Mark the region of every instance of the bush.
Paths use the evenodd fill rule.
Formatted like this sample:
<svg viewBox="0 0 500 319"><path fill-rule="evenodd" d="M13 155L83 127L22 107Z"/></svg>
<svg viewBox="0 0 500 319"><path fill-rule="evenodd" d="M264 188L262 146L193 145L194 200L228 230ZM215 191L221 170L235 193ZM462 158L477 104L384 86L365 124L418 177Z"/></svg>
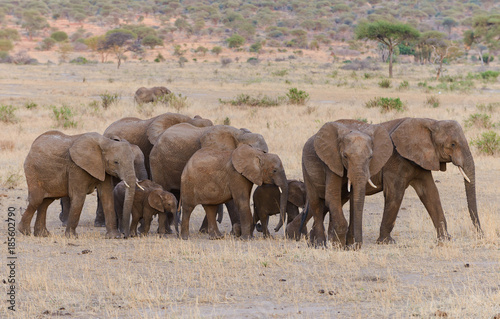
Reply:
<svg viewBox="0 0 500 319"><path fill-rule="evenodd" d="M64 41L68 39L68 36L66 32L62 31L55 31L57 32L53 32L50 36L50 38L54 39L55 41L60 42Z"/></svg>
<svg viewBox="0 0 500 319"><path fill-rule="evenodd" d="M247 63L251 64L252 65L256 65L260 62L257 58L253 57L251 57L247 59Z"/></svg>
<svg viewBox="0 0 500 319"><path fill-rule="evenodd" d="M54 47L54 45L58 42L52 38L48 37L50 38L44 38L46 39L42 40L42 44L40 45L40 49L43 50L49 50Z"/></svg>
<svg viewBox="0 0 500 319"><path fill-rule="evenodd" d="M160 63L158 62L164 62L165 60L165 59L161 53L158 53L157 57L154 60L154 62Z"/></svg>
<svg viewBox="0 0 500 319"><path fill-rule="evenodd" d="M274 76L278 76L282 77L283 76L288 75L288 70L286 69L282 69L284 70L280 70L270 73Z"/></svg>
<svg viewBox="0 0 500 319"><path fill-rule="evenodd" d="M489 155L494 155L499 152L500 152L500 135L493 131L489 131L481 134L481 136L476 139L471 141L471 144L477 147L480 152Z"/></svg>
<svg viewBox="0 0 500 319"><path fill-rule="evenodd" d="M240 106L245 105L257 107L266 107L277 106L281 104L285 98L283 97L271 98L273 97L259 95L256 97L252 97L247 94L238 94L234 99L230 100L225 100L219 99L220 104L229 104L235 106Z"/></svg>
<svg viewBox="0 0 500 319"><path fill-rule="evenodd" d="M92 61L88 60L84 57L78 57L70 61L70 63L82 65L89 64L95 64L98 62L96 61Z"/></svg>
<svg viewBox="0 0 500 319"><path fill-rule="evenodd" d="M388 79L383 79L379 81L378 84L380 88L390 88L391 86L391 81Z"/></svg>
<svg viewBox="0 0 500 319"><path fill-rule="evenodd" d="M37 104L35 102L29 101L30 102L26 102L24 106L25 106L25 108L29 109L33 109L37 107Z"/></svg>
<svg viewBox="0 0 500 319"><path fill-rule="evenodd" d="M484 112L488 112L492 113L493 112L498 108L500 107L500 102L493 102L495 103L490 103L486 105L484 104L480 104L476 105L476 108L480 111Z"/></svg>
<svg viewBox="0 0 500 319"><path fill-rule="evenodd" d="M350 61L344 64L341 68L341 69L348 70L352 70L356 71L363 70L368 70L375 71L380 69L380 68L377 62L373 59L367 58L368 59L361 60L357 59L353 61Z"/></svg>
<svg viewBox="0 0 500 319"><path fill-rule="evenodd" d="M231 62L232 64L232 59L230 58L221 58L221 63L223 67L224 67L230 64Z"/></svg>
<svg viewBox="0 0 500 319"><path fill-rule="evenodd" d="M120 97L118 93L110 93L106 91L106 92L99 95L101 99L103 108L106 109L113 104L117 104L120 98Z"/></svg>
<svg viewBox="0 0 500 319"><path fill-rule="evenodd" d="M465 120L465 126L467 127L471 127L473 126L479 128L483 128L488 129L492 127L491 116L490 116L486 114L478 113L474 113L476 114L471 114L468 119Z"/></svg>
<svg viewBox="0 0 500 319"><path fill-rule="evenodd" d="M309 94L304 91L300 90L296 88L290 88L288 93L286 95L290 104L303 105L309 100Z"/></svg>
<svg viewBox="0 0 500 319"><path fill-rule="evenodd" d="M166 95L166 98L168 105L175 109L178 113L179 112L183 109L189 107L189 103L186 96L182 96L180 93L177 95L173 93Z"/></svg>
<svg viewBox="0 0 500 319"><path fill-rule="evenodd" d="M189 61L188 60L188 59L182 56L180 56L178 62L180 67L184 67L184 64Z"/></svg>
<svg viewBox="0 0 500 319"><path fill-rule="evenodd" d="M1 105L0 108L0 121L6 123L13 123L17 122L17 118L14 114L17 108L11 105Z"/></svg>
<svg viewBox="0 0 500 319"><path fill-rule="evenodd" d="M222 51L223 50L222 47L218 46L214 46L211 51L214 54L218 56Z"/></svg>
<svg viewBox="0 0 500 319"><path fill-rule="evenodd" d="M7 39L0 39L0 51L9 51L13 49L14 47L14 46L11 40Z"/></svg>
<svg viewBox="0 0 500 319"><path fill-rule="evenodd" d="M233 34L232 36L226 39L226 41L228 45L229 48L238 48L242 46L245 42L245 39L241 36L237 34Z"/></svg>
<svg viewBox="0 0 500 319"><path fill-rule="evenodd" d="M490 70L483 72L479 73L482 79L487 81L491 81L493 82L497 80L497 78L500 74L500 72L499 71L495 71Z"/></svg>
<svg viewBox="0 0 500 319"><path fill-rule="evenodd" d="M394 111L403 112L406 108L404 104L400 99L401 98L387 98L379 97L368 101L365 105L368 108L379 107L382 113L383 112L388 112L394 110Z"/></svg>
<svg viewBox="0 0 500 319"><path fill-rule="evenodd" d="M440 103L440 101L438 97L436 96L428 96L426 100L425 104L434 108L435 108L439 107Z"/></svg>
<svg viewBox="0 0 500 319"><path fill-rule="evenodd" d="M398 87L398 90L408 90L409 88L409 82L405 80L401 82Z"/></svg>
<svg viewBox="0 0 500 319"><path fill-rule="evenodd" d="M54 118L56 122L56 126L61 127L68 128L77 126L77 122L73 120L74 115L70 107L64 105L59 108L52 106L53 114Z"/></svg>

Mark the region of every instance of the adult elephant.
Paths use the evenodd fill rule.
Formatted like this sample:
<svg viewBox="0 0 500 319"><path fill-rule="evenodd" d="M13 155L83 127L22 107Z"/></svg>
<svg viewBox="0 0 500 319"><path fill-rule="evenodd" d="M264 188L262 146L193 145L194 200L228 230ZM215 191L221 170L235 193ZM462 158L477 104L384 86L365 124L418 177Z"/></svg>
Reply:
<svg viewBox="0 0 500 319"><path fill-rule="evenodd" d="M161 86L159 87L154 87L150 88L142 87L138 89L135 93L134 98L135 102L139 104L156 102L159 98L166 96L172 93L170 90L165 87Z"/></svg>
<svg viewBox="0 0 500 319"><path fill-rule="evenodd" d="M372 177L373 181L377 188L367 187L367 196L384 191L384 211L377 243L396 243L391 235L405 191L409 185L413 187L431 218L437 233L438 240L448 240L450 236L447 230L447 225L437 188L432 175L432 171L446 171L446 163L453 163L463 175L468 208L473 225L481 235L482 231L478 215L476 196L475 167L473 158L461 126L458 122L449 120L441 121L424 118L402 118L379 124L388 131L394 147L393 154L379 173ZM296 232L300 227L300 221L297 217L293 222L290 232ZM348 196L343 196L343 202L348 201Z"/></svg>
<svg viewBox="0 0 500 319"><path fill-rule="evenodd" d="M152 148L162 133L171 126L181 123L188 123L197 127L202 127L213 126L213 122L208 119L201 118L200 116L191 117L181 114L168 112L149 119L143 120L131 117L123 118L114 122L105 130L103 135L110 138L118 137L138 146L143 153L147 172L150 174L149 157Z"/></svg>
<svg viewBox="0 0 500 319"><path fill-rule="evenodd" d="M194 153L203 147L215 147L233 150L244 143L264 152L268 152L268 147L262 135L251 132L245 129L239 129L225 125L220 125L209 127L197 127L187 123L182 123L173 126L165 131L158 139L151 151L150 156L150 163L152 180L160 185L167 191L171 191L178 195L181 188L181 176L185 166ZM228 209L235 234L239 235L239 221L235 206L229 201ZM208 226L205 220L202 226L202 232Z"/></svg>
<svg viewBox="0 0 500 319"><path fill-rule="evenodd" d="M285 172L280 159L277 155L264 152L248 145L244 144L233 150L227 148L211 147L204 147L199 150L191 157L182 173L181 182L181 195L182 215L181 238L188 239L189 233L189 219L194 208L199 204L204 206L208 222L208 232L211 239L216 239L222 236L217 226L216 219L217 206L233 199L240 216L242 239L250 239L253 235L253 229L252 214L250 208L250 195L253 185L273 184L281 188L280 209L280 217L284 220L288 193L288 186Z"/></svg>
<svg viewBox="0 0 500 319"><path fill-rule="evenodd" d="M326 241L324 222L325 210L330 211L328 238L332 243L341 247L347 245L356 249L361 247L362 241L362 217L367 183L375 187L370 178L380 171L392 154L392 144L386 129L379 125L373 125L353 120L341 120L333 122L329 122L322 126L318 132L305 143L302 155L302 167L309 209L314 217L314 222L310 234L310 242L315 245L324 245ZM347 196L351 199L349 226L344 216L342 209L342 195Z"/></svg>
<svg viewBox="0 0 500 319"><path fill-rule="evenodd" d="M125 195L124 206L124 220L130 222L130 217L135 190L136 176L134 169L134 156L129 143L125 142L112 140L94 132L71 136L57 131L48 131L37 138L33 143L24 163L24 169L28 186L28 206L22 217L19 227L20 232L26 235L30 234L30 222L36 210L37 214L34 230L35 236L49 236L46 226L46 211L48 207L55 199L68 196L71 204L66 230L66 236L76 236L76 230L86 195L93 192L96 187L101 198L106 219L106 238L121 237L116 228L116 221L114 214L112 177L118 177L127 183L128 187ZM129 227L124 227L125 236L129 236Z"/></svg>

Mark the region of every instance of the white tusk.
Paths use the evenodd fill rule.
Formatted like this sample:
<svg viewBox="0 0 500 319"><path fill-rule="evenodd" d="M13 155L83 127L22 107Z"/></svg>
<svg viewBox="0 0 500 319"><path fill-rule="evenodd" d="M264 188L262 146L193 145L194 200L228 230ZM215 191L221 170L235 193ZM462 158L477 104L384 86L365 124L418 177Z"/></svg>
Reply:
<svg viewBox="0 0 500 319"><path fill-rule="evenodd" d="M131 187L128 185L126 181L123 181L126 187L129 188Z"/></svg>
<svg viewBox="0 0 500 319"><path fill-rule="evenodd" d="M351 189L351 182L349 178L348 180L348 184L347 189L349 193Z"/></svg>
<svg viewBox="0 0 500 319"><path fill-rule="evenodd" d="M278 187L280 194L282 194L283 193L281 187Z"/></svg>
<svg viewBox="0 0 500 319"><path fill-rule="evenodd" d="M374 188L378 188L377 187L371 180L372 179L368 179L368 183Z"/></svg>
<svg viewBox="0 0 500 319"><path fill-rule="evenodd" d="M144 189L137 181L136 184L140 189L144 191Z"/></svg>
<svg viewBox="0 0 500 319"><path fill-rule="evenodd" d="M465 174L462 168L463 167L458 166L458 168L460 172L463 176L466 181L470 183L471 182L467 175Z"/></svg>

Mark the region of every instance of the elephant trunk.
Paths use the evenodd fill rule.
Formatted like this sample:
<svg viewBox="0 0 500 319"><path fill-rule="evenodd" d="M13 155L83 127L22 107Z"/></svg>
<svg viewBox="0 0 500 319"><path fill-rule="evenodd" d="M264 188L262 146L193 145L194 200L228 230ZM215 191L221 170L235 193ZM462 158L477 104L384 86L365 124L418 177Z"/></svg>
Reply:
<svg viewBox="0 0 500 319"><path fill-rule="evenodd" d="M144 163L141 164L143 165L136 165L135 170L137 179L140 181L148 179L148 173L147 171Z"/></svg>
<svg viewBox="0 0 500 319"><path fill-rule="evenodd" d="M476 196L475 177L475 167L473 158L470 152L464 161L463 171L470 181L471 182L467 181L464 176L464 181L467 201L469 213L473 224L479 233L482 233L482 231L478 215Z"/></svg>
<svg viewBox="0 0 500 319"><path fill-rule="evenodd" d="M135 194L136 184L136 179L135 175L124 179L125 183L129 185L126 188L123 205L122 227L122 231L124 234L125 239L130 236L130 229L131 213Z"/></svg>
<svg viewBox="0 0 500 319"><path fill-rule="evenodd" d="M285 221L286 215L286 210L288 199L288 183L285 175L283 171L283 176L279 178L278 182L275 181L275 184L279 187L281 191L280 196L280 220L278 224L275 228L276 233L283 225Z"/></svg>
<svg viewBox="0 0 500 319"><path fill-rule="evenodd" d="M364 172L359 172L354 174L348 174L354 178L350 179L352 183L350 194L350 209L349 234L347 241L347 245L353 245L353 248L356 249L361 248L362 240L362 221L365 197L366 193L366 186L370 176ZM359 176L355 178L355 176Z"/></svg>

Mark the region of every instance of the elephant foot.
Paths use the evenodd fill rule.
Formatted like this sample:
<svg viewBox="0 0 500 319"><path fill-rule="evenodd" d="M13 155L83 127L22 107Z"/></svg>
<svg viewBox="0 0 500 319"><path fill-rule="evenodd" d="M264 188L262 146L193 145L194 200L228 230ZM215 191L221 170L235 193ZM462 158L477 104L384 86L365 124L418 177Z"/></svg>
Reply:
<svg viewBox="0 0 500 319"><path fill-rule="evenodd" d="M169 227L166 227L164 233L169 234L173 234L173 230Z"/></svg>
<svg viewBox="0 0 500 319"><path fill-rule="evenodd" d="M244 234L246 235L242 235L241 234L240 239L245 240L250 240L254 239L253 235L251 234Z"/></svg>
<svg viewBox="0 0 500 319"><path fill-rule="evenodd" d="M67 238L78 238L78 236L75 230L73 229L68 230L68 228L65 232L66 239Z"/></svg>
<svg viewBox="0 0 500 319"><path fill-rule="evenodd" d="M224 236L222 234L218 233L219 234L215 233L213 234L209 234L209 239L211 240L215 240L222 239Z"/></svg>
<svg viewBox="0 0 500 319"><path fill-rule="evenodd" d="M326 238L324 234L320 235L316 235L312 229L310 233L309 246L311 246L316 248L321 247L326 247Z"/></svg>
<svg viewBox="0 0 500 319"><path fill-rule="evenodd" d="M34 232L34 236L39 237L48 237L50 234L50 232L45 228L41 229L35 229Z"/></svg>
<svg viewBox="0 0 500 319"><path fill-rule="evenodd" d="M188 240L188 234L182 234L181 232L180 238L184 240Z"/></svg>
<svg viewBox="0 0 500 319"><path fill-rule="evenodd" d="M208 233L208 226L202 225L199 230L200 233L204 234Z"/></svg>
<svg viewBox="0 0 500 319"><path fill-rule="evenodd" d="M264 233L264 238L269 239L274 239L274 237L269 233L265 234Z"/></svg>
<svg viewBox="0 0 500 319"><path fill-rule="evenodd" d="M255 230L258 232L263 232L262 225L260 223L256 223L255 226Z"/></svg>
<svg viewBox="0 0 500 319"><path fill-rule="evenodd" d="M29 226L27 227L22 224L20 224L19 228L18 226L18 231L22 234L28 236L32 235L31 234L31 231Z"/></svg>
<svg viewBox="0 0 500 319"><path fill-rule="evenodd" d="M356 243L346 245L345 248L345 250L349 250L356 251L361 249L362 243L358 242L354 242Z"/></svg>
<svg viewBox="0 0 500 319"><path fill-rule="evenodd" d="M446 234L442 235L437 238L438 244L438 245L442 245L450 241L451 241L451 236L449 234Z"/></svg>
<svg viewBox="0 0 500 319"><path fill-rule="evenodd" d="M377 244L396 244L396 241L389 235L385 237L380 236L377 240Z"/></svg>
<svg viewBox="0 0 500 319"><path fill-rule="evenodd" d="M286 238L290 239L294 239L297 241L299 241L301 237L301 235L303 235L307 237L307 227L305 226L303 226L303 228L301 232L299 232L297 228L293 227L287 227L285 231L285 234Z"/></svg>
<svg viewBox="0 0 500 319"><path fill-rule="evenodd" d="M116 230L111 230L113 231L107 231L105 237L107 239L117 239L122 238L122 237L121 233Z"/></svg>
<svg viewBox="0 0 500 319"><path fill-rule="evenodd" d="M241 235L241 225L238 223L236 223L232 225L232 229L231 234L237 237L240 237Z"/></svg>
<svg viewBox="0 0 500 319"><path fill-rule="evenodd" d="M94 223L94 227L105 227L106 225L105 226L105 221L103 220L95 219ZM63 223L64 225L64 222Z"/></svg>

